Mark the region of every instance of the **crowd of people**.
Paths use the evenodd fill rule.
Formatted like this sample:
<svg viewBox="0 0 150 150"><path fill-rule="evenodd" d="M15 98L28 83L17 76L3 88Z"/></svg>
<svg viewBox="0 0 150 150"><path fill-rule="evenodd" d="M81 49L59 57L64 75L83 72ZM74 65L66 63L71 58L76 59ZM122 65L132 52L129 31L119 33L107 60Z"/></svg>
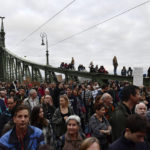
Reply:
<svg viewBox="0 0 150 150"><path fill-rule="evenodd" d="M41 149L62 150L120 150L128 150L132 148L134 150L148 150L150 141L150 110L150 87L144 87L140 88L128 82L108 81L108 83L101 85L97 82L87 81L83 83L77 83L73 81L69 81L68 83L42 83L39 85L33 83L27 84L20 84L14 81L12 84L1 82L0 87L0 150L12 149L17 150L33 149L37 150Z"/></svg>
<svg viewBox="0 0 150 150"><path fill-rule="evenodd" d="M100 64L99 68L97 64L95 67L92 61L91 61L89 65L89 72L92 73L96 73L109 74L109 73L102 64L101 66ZM61 63L60 68L63 69L71 70L75 70L75 62L73 56L70 64L69 62L68 64L63 62ZM126 68L126 66L123 66L120 73L121 76L127 76L132 77L133 75L133 69L130 67ZM117 58L118 57L114 56L113 61L112 61L114 69L113 70L114 75L118 75L117 72L118 63ZM78 71L84 72L85 70L87 73L87 71L84 65L83 64L79 64L78 69L77 67ZM146 74L143 74L143 77L150 77L150 67L149 67Z"/></svg>
<svg viewBox="0 0 150 150"><path fill-rule="evenodd" d="M62 62L60 65L60 68L63 69L71 70L75 70L74 64L75 62L74 63L74 59L73 56L70 63L66 63Z"/></svg>

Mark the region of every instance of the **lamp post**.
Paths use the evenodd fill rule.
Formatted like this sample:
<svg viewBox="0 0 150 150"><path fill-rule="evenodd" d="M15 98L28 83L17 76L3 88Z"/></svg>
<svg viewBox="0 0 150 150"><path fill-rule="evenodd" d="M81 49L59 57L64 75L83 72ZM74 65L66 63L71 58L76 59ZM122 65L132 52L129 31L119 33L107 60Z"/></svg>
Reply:
<svg viewBox="0 0 150 150"><path fill-rule="evenodd" d="M45 45L44 40L45 37L46 41L46 65L49 65L49 56L48 47L48 43L47 34L43 32L43 33L40 34L41 38L42 38L42 42L41 45Z"/></svg>

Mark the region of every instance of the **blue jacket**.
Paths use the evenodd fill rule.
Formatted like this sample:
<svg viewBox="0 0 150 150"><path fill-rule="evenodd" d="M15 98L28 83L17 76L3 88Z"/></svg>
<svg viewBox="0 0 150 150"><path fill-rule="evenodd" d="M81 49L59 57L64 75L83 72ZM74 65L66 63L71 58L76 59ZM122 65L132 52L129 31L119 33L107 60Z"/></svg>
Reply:
<svg viewBox="0 0 150 150"><path fill-rule="evenodd" d="M24 146L25 150L38 150L38 147L43 144L45 144L44 140L44 136L43 135L42 130L41 130L38 128L32 126L28 126L27 134L25 135L24 139L23 143L24 141ZM17 137L15 128L14 128L10 130L0 138L0 150L21 150L21 146L20 142L19 142Z"/></svg>

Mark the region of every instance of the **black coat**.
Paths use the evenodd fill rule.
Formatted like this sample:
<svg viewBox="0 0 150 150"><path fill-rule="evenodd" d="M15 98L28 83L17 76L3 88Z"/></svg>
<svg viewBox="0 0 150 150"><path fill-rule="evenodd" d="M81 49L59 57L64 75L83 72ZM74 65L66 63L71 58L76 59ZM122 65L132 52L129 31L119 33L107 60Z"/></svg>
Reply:
<svg viewBox="0 0 150 150"><path fill-rule="evenodd" d="M128 140L122 135L119 139L112 143L108 149L109 150L149 150L149 149L146 143L145 142L135 143L129 140Z"/></svg>

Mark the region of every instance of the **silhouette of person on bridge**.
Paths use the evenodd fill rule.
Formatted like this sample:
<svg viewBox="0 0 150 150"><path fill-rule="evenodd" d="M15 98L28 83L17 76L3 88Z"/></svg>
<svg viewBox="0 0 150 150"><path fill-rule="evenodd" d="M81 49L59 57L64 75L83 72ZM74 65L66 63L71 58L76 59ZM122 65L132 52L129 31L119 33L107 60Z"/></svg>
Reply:
<svg viewBox="0 0 150 150"><path fill-rule="evenodd" d="M114 71L114 75L117 75L117 69L118 65L117 58L118 57L114 56L113 61Z"/></svg>

